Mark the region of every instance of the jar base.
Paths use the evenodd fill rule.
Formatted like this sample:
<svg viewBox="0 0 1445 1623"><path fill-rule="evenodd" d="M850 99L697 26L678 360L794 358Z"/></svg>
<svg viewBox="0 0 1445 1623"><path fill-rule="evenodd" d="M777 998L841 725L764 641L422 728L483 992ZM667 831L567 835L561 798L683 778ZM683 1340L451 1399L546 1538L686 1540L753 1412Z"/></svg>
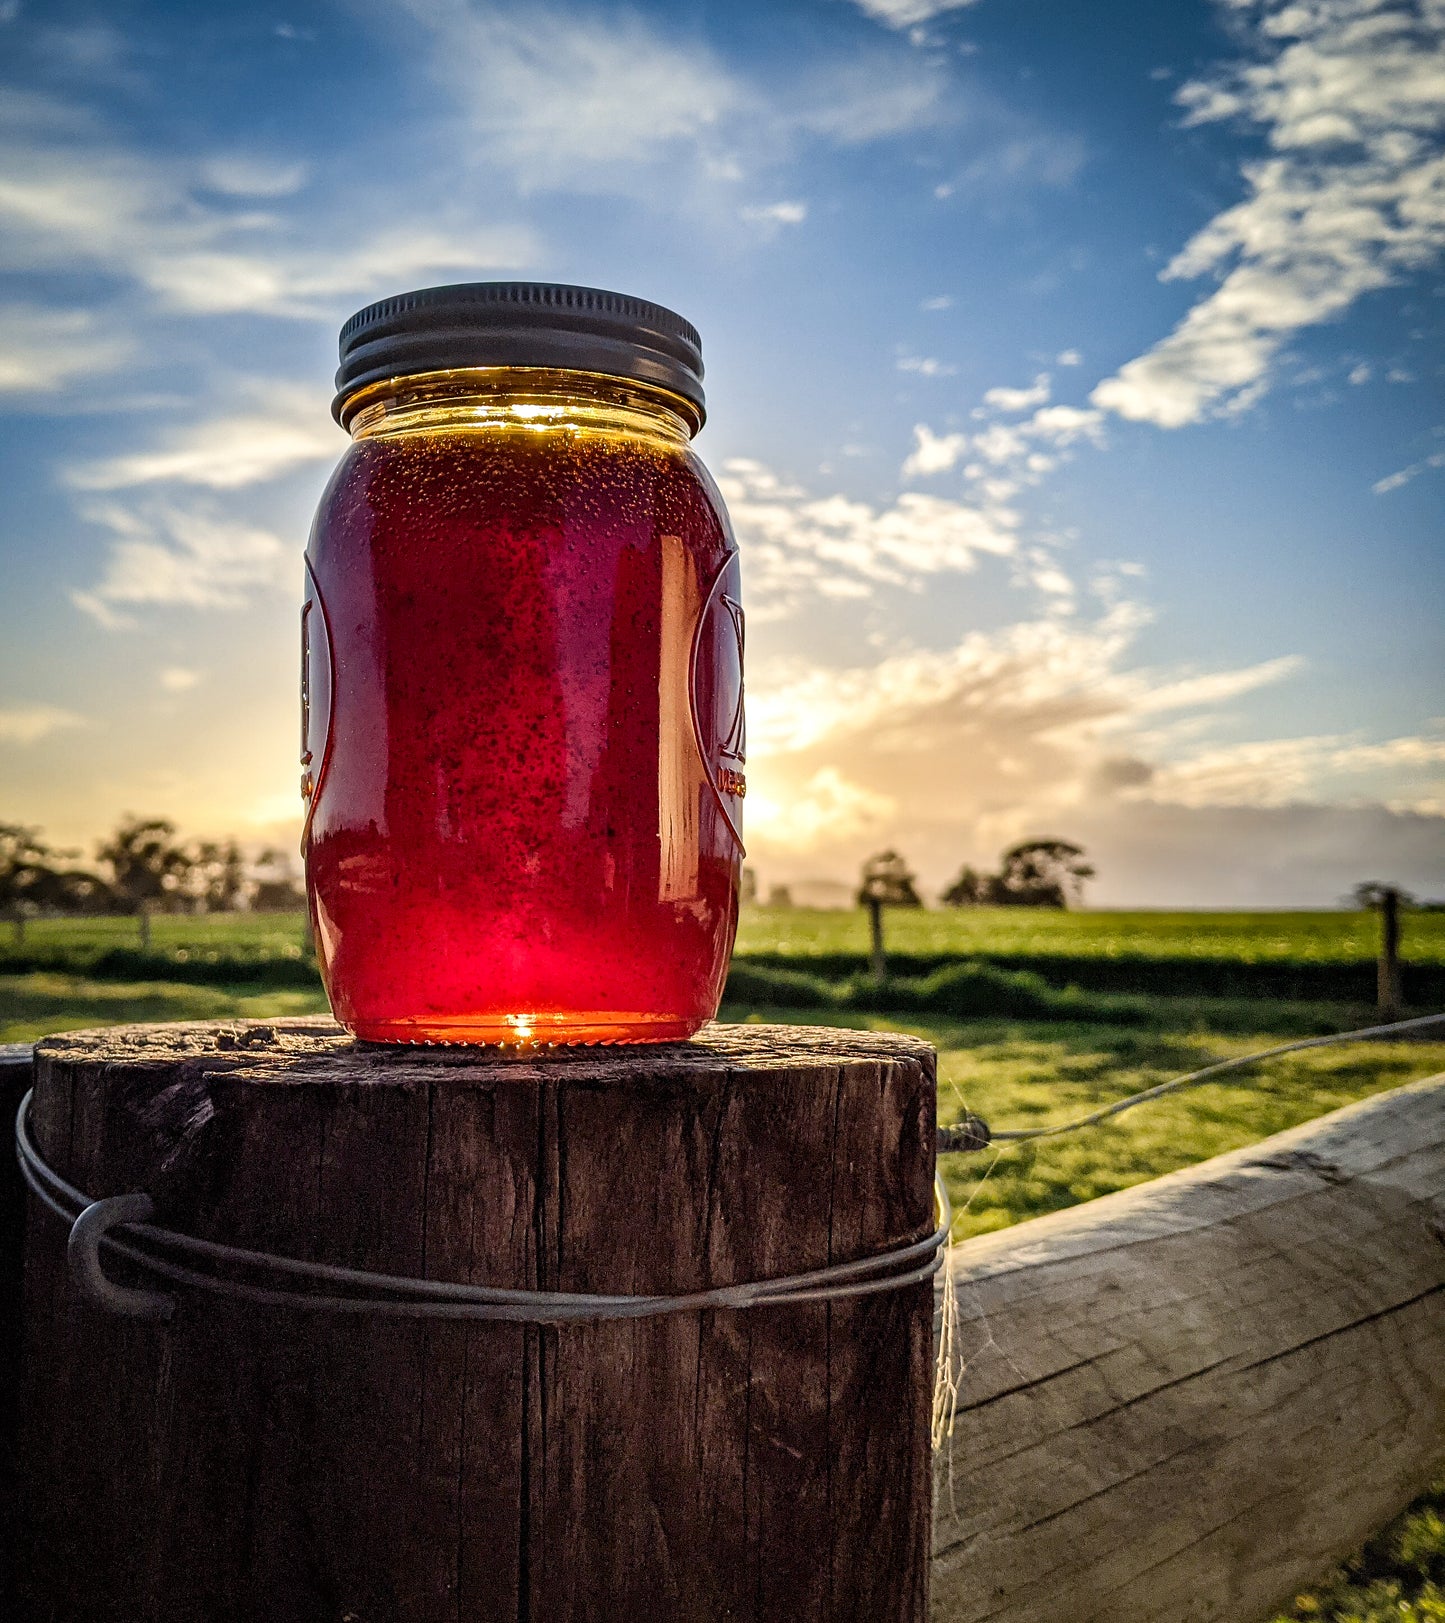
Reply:
<svg viewBox="0 0 1445 1623"><path fill-rule="evenodd" d="M359 1041L391 1045L477 1046L529 1051L560 1047L628 1045L680 1041L693 1036L706 1022L706 1018L605 1011L558 1014L531 1013L501 1016L495 1014L373 1021L341 1019Z"/></svg>

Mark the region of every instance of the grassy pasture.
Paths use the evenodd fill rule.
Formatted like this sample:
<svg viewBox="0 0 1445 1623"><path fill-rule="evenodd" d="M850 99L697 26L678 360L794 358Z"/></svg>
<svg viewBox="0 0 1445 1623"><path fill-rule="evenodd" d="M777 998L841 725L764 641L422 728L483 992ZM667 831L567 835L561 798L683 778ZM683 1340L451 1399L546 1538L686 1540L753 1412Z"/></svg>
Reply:
<svg viewBox="0 0 1445 1623"><path fill-rule="evenodd" d="M1047 954L1080 958L1195 958L1242 962L1341 963L1373 961L1378 945L1378 922L1372 913L1351 910L1237 913L1080 911L1068 912L1035 909L977 908L940 910L890 909L885 916L889 949L903 955L1021 957ZM740 955L796 958L865 957L869 949L867 917L862 910L748 908L742 914L736 947ZM299 957L305 938L302 914L155 915L152 922L153 946L160 953L183 949ZM138 925L132 918L35 919L26 927L24 947L19 949L0 926L0 957L16 952L93 951L138 945ZM1403 915L1402 954L1412 962L1445 966L1445 912L1407 912Z"/></svg>
<svg viewBox="0 0 1445 1623"><path fill-rule="evenodd" d="M1253 963L1285 962L1325 964L1372 961L1378 950L1378 920L1372 913L1354 910L1233 913L1076 911L1008 908L969 908L941 910L889 909L885 917L888 949L905 955L985 955L996 959L1054 955L1081 958L1191 958ZM803 958L867 954L868 920L864 911L752 908L743 912L737 943L738 953ZM1402 955L1416 962L1445 966L1445 912L1407 912L1403 915Z"/></svg>
<svg viewBox="0 0 1445 1623"><path fill-rule="evenodd" d="M983 973L1033 975L1058 993L1072 987L1087 1000L1125 996L1238 998L1362 1004L1373 1000L1377 920L1370 914L1349 911L1244 914L1067 912L1017 909L897 910L887 913L888 962L892 976L920 984L969 960ZM121 981L175 980L216 985L255 980L279 987L312 988L317 982L301 915L160 915L153 921L151 949L142 953L136 920L125 918L36 920L20 940L0 927L0 973L57 972ZM741 920L735 965L737 999L838 1008L916 1008L954 1016L980 1012L955 988L945 996L900 985L891 1004L853 986L867 970L868 928L863 912L748 909ZM1445 913L1409 913L1403 926L1403 980L1406 1003L1423 1009L1445 1004ZM997 1006L1014 1014L1043 1013L1049 999L1025 992ZM1077 1008L1058 1003L1056 1018L1077 1018ZM802 974L821 983L809 988L785 978Z"/></svg>

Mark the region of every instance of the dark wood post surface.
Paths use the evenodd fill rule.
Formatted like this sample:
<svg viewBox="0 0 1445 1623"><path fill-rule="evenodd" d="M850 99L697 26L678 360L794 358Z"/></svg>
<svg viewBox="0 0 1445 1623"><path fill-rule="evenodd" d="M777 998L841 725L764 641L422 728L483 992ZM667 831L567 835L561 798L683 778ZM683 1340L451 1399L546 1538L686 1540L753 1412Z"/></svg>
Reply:
<svg viewBox="0 0 1445 1623"><path fill-rule="evenodd" d="M33 1543L25 1603L45 1619L393 1623L504 1619L924 1619L927 1610L931 1290L926 1283L843 1301L560 1327L347 1319L185 1295L169 1325L117 1320L76 1298L65 1269L65 1225L31 1202L26 1268L26 1366L20 1461ZM879 1252L930 1232L935 1058L926 1044L896 1035L786 1027L712 1027L694 1043L497 1061L474 1050L361 1048L327 1021L127 1028L52 1038L37 1049L33 1127L43 1156L92 1197L146 1189L166 1225L211 1240L381 1272L526 1289L667 1294L784 1275Z"/></svg>

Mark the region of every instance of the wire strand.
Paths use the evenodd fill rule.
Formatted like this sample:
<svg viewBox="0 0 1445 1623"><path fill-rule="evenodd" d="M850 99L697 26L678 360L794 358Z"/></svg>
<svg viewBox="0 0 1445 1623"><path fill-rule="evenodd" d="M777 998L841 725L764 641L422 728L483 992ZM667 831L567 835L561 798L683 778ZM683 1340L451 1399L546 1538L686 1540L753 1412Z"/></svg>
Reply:
<svg viewBox="0 0 1445 1623"><path fill-rule="evenodd" d="M1445 1013L1429 1015L1340 1033L1301 1039L1218 1062L1159 1084L1070 1121L1040 1128L989 1130L990 1140L995 1143L1022 1142L1060 1135L1099 1123L1143 1103L1266 1059L1308 1049L1394 1036L1404 1032L1445 1023Z"/></svg>

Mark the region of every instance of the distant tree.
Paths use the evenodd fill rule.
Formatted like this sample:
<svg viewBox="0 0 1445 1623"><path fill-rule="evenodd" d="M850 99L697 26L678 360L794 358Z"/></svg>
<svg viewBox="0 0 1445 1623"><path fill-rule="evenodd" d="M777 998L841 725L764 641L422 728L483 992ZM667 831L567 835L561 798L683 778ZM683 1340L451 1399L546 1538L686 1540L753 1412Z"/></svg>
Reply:
<svg viewBox="0 0 1445 1623"><path fill-rule="evenodd" d="M975 870L966 864L956 878L942 894L941 899L944 905L952 907L976 906L986 903L989 898L990 877Z"/></svg>
<svg viewBox="0 0 1445 1623"><path fill-rule="evenodd" d="M1350 899L1355 906L1363 910L1378 910L1383 904L1387 893L1393 892L1397 899L1397 905L1407 907L1415 905L1416 899L1412 894L1397 886L1371 880L1363 882L1354 887Z"/></svg>
<svg viewBox="0 0 1445 1623"><path fill-rule="evenodd" d="M769 908L780 909L790 909L794 906L791 890L787 885L775 884L770 887L766 904Z"/></svg>
<svg viewBox="0 0 1445 1623"><path fill-rule="evenodd" d="M41 841L39 829L20 825L0 824L0 911L11 919L17 944L23 941L26 920L39 910L41 893L54 872L51 864L58 854Z"/></svg>
<svg viewBox="0 0 1445 1623"><path fill-rule="evenodd" d="M883 905L914 907L922 907L923 903L916 887L916 878L901 855L891 849L875 854L863 864L858 901L860 905L868 905L875 900Z"/></svg>
<svg viewBox="0 0 1445 1623"><path fill-rule="evenodd" d="M0 912L11 918L17 943L23 941L26 921L42 912L80 913L102 911L110 899L109 887L98 875L56 864L68 862L76 853L53 849L42 841L38 829L0 823Z"/></svg>
<svg viewBox="0 0 1445 1623"><path fill-rule="evenodd" d="M139 918L142 950L150 948L150 915L158 908L184 897L192 869L192 856L175 842L175 826L165 819L138 819L129 815L108 839L97 844L97 857L111 867L111 887L121 908Z"/></svg>
<svg viewBox="0 0 1445 1623"><path fill-rule="evenodd" d="M251 891L250 906L254 912L290 912L305 908L307 900L304 884L295 873L291 859L285 852L270 847L261 853L251 870Z"/></svg>
<svg viewBox="0 0 1445 1623"><path fill-rule="evenodd" d="M989 881L987 900L995 905L1064 908L1081 903L1083 883L1095 875L1095 869L1085 861L1082 848L1065 840L1046 839L1020 843L1004 853L999 873Z"/></svg>
<svg viewBox="0 0 1445 1623"><path fill-rule="evenodd" d="M186 886L189 896L205 912L234 911L243 906L249 886L241 849L233 839L222 843L202 842L189 849L190 868Z"/></svg>
<svg viewBox="0 0 1445 1623"><path fill-rule="evenodd" d="M756 869L745 865L741 871L739 896L740 906L756 906L759 899L759 887Z"/></svg>

